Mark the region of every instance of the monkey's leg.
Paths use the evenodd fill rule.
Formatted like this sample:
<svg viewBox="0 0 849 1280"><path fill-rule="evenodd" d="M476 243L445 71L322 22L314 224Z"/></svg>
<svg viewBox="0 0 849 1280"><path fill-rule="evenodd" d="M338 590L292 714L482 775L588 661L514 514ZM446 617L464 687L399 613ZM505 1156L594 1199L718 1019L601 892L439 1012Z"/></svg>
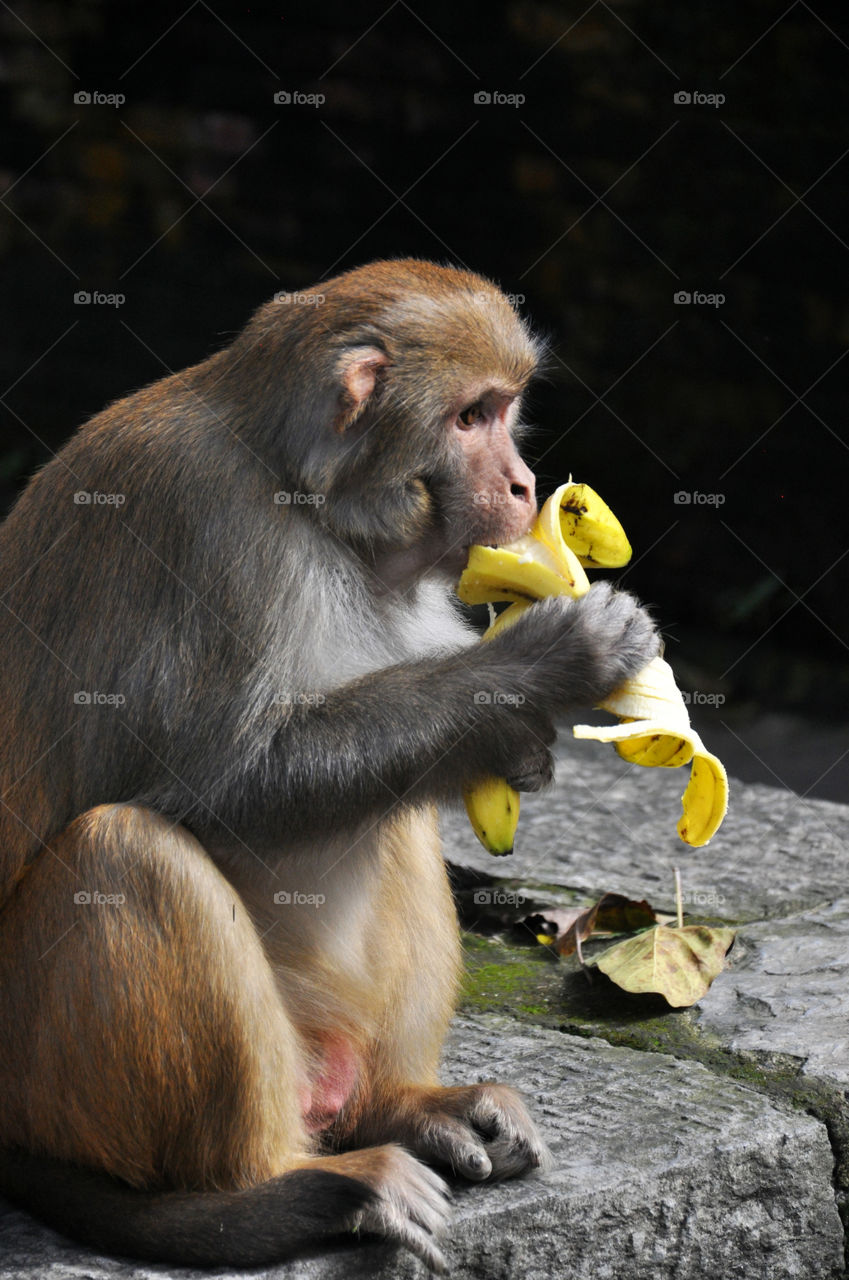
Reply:
<svg viewBox="0 0 849 1280"><path fill-rule="evenodd" d="M345 1144L397 1141L422 1159L450 1168L453 1172L474 1181L515 1176L549 1165L550 1156L517 1090L495 1083L450 1087L439 1085L437 1071L441 1045L453 1011L461 964L458 926L438 836L435 810L401 816L392 827L385 843L386 866L377 927L387 955L392 954L394 965L385 991L386 1023L372 1043L362 1085L350 1108L343 1113L331 1136Z"/></svg>
<svg viewBox="0 0 849 1280"><path fill-rule="evenodd" d="M0 989L5 1028L0 1049L0 1189L68 1234L113 1252L183 1264L248 1266L276 1260L315 1240L359 1226L401 1240L435 1267L442 1261L433 1239L445 1223L442 1182L407 1153L392 1145L321 1160L310 1156L300 1112L307 1087L300 1046L250 918L237 894L193 837L150 810L130 805L100 806L79 817L34 863L3 910Z"/></svg>

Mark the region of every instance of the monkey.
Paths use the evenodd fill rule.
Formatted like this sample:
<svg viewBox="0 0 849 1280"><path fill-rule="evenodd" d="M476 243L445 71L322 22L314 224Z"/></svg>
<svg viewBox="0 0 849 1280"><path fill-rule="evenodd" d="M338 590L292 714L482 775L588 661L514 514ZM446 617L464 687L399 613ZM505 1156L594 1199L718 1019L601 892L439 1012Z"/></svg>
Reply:
<svg viewBox="0 0 849 1280"><path fill-rule="evenodd" d="M373 263L261 306L232 342L203 361L115 402L82 426L25 487L0 531L0 1191L70 1237L116 1255L189 1266L259 1266L364 1233L407 1247L434 1271L444 1270L449 1176L480 1183L546 1167L547 1150L518 1092L494 1082L462 1087L439 1083L439 1053L456 1002L461 964L458 928L438 836L435 807L493 774L530 793L551 782L555 716L606 696L658 652L656 627L635 597L599 582L583 599L538 601L505 633L481 646L452 595L471 545L506 543L528 532L536 513L535 477L520 455L522 398L541 361L542 345L496 285L464 269L405 258Z"/></svg>

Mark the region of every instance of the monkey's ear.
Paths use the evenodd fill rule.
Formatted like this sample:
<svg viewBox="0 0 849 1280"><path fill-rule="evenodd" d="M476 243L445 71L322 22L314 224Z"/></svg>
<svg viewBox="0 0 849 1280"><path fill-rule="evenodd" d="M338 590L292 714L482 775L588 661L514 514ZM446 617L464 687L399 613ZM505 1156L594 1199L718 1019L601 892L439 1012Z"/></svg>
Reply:
<svg viewBox="0 0 849 1280"><path fill-rule="evenodd" d="M369 346L358 346L345 352L340 362L341 392L339 412L335 421L335 430L340 434L347 430L359 417L373 393L383 370L389 363L389 357L380 348Z"/></svg>

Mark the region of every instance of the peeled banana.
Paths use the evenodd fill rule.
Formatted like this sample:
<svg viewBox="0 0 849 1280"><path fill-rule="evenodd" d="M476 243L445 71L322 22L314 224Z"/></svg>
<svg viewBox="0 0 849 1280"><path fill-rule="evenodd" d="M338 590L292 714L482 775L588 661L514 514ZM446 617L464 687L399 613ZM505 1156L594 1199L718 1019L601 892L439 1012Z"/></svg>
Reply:
<svg viewBox="0 0 849 1280"><path fill-rule="evenodd" d="M552 494L541 510L531 532L515 542L499 548L480 546L471 548L467 567L458 584L458 595L467 604L506 601L511 605L492 624L482 639L489 640L514 622L534 601L552 595L580 596L590 589L584 567L620 567L629 561L632 549L619 522L601 498L588 485L572 483L571 479ZM574 736L614 743L621 758L647 767L677 767L692 762L690 779L682 798L683 814L676 827L681 839L694 847L706 844L719 828L727 809L728 786L726 771L717 757L707 751L694 729L668 663L658 657L600 705L620 718L617 726L574 726ZM511 853L519 814L519 795L505 780L490 778L463 793L468 815L478 837L491 854Z"/></svg>
<svg viewBox="0 0 849 1280"><path fill-rule="evenodd" d="M576 552L592 548L593 564L620 565L628 561L632 551L619 522L590 486L573 484L571 480L557 489L543 506L530 533L503 547L473 546L456 594L467 604L511 601L510 607L494 620L482 639L487 641L513 624L532 602L552 595L582 596L591 586ZM520 795L503 779L489 778L464 792L464 802L473 829L484 847L497 857L512 853L520 806ZM578 526L584 531L572 550Z"/></svg>

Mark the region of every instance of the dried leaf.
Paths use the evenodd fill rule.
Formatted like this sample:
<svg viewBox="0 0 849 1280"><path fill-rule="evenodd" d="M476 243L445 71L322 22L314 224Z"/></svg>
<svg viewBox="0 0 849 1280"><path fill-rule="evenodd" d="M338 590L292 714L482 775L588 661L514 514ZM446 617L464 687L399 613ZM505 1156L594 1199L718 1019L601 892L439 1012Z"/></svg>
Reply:
<svg viewBox="0 0 849 1280"><path fill-rule="evenodd" d="M692 1005L705 995L714 979L725 966L725 956L735 938L735 930L721 927L714 928L698 925L675 928L662 925L609 947L595 962L611 980L626 991L638 993L652 992L661 994L672 1007L680 1008Z"/></svg>
<svg viewBox="0 0 849 1280"><path fill-rule="evenodd" d="M629 932L656 924L659 917L645 899L638 902L616 893L606 893L591 907L580 912L568 925L557 941L557 951L563 957L577 951L581 958L581 945L591 934Z"/></svg>

